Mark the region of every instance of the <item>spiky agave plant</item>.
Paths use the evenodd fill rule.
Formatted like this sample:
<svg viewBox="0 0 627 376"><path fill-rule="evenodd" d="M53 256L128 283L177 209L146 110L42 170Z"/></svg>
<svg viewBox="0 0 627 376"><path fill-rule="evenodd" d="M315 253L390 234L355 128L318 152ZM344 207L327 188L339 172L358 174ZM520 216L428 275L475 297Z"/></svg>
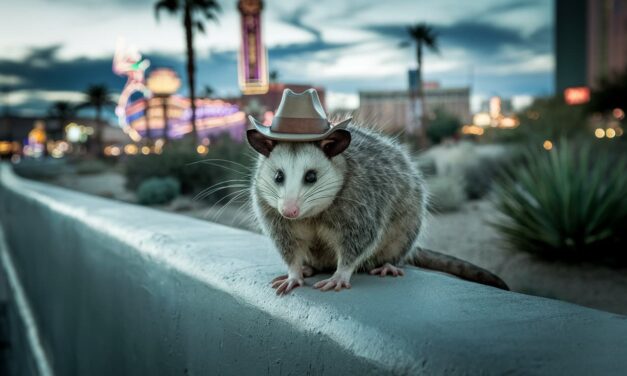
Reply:
<svg viewBox="0 0 627 376"><path fill-rule="evenodd" d="M624 155L616 156L592 148L589 144L577 145L562 141L549 152L543 149L529 150L524 155L525 163L508 169L495 186L495 205L504 218L490 223L501 232L508 243L518 249L551 257L576 260L587 259L627 259L627 162Z"/></svg>

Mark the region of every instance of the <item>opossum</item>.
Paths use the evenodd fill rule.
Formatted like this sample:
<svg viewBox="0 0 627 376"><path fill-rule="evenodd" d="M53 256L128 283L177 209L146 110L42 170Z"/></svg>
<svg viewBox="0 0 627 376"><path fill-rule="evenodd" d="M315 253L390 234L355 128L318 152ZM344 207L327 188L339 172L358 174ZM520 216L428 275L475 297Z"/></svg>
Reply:
<svg viewBox="0 0 627 376"><path fill-rule="evenodd" d="M497 276L473 264L419 247L418 239L426 217L427 195L424 182L408 151L392 139L376 131L352 123L345 129L339 129L323 140L312 142L289 142L270 140L254 129L247 130L248 143L259 153L251 184L251 200L255 215L264 233L271 238L288 267L288 273L272 280L271 285L281 295L305 284L303 280L317 272L333 272L332 276L314 284L314 288L324 291L351 288L350 278L355 271L366 271L374 275L402 276L405 272L399 267L404 263L449 273L464 279L506 289L507 285Z"/></svg>

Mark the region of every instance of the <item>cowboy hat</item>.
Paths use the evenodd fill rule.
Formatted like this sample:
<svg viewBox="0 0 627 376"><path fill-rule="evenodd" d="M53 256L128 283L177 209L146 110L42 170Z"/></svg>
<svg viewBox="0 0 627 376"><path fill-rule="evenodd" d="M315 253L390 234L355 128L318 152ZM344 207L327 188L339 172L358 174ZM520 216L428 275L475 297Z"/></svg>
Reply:
<svg viewBox="0 0 627 376"><path fill-rule="evenodd" d="M267 126L258 121L254 117L248 116L251 123L258 132L266 138L277 141L303 142L323 140L328 138L332 133L341 129L345 129L352 119L351 117L336 124L331 124L328 119L321 104L316 90L312 88L300 93L296 93L289 89L284 90L281 101L273 119L271 126Z"/></svg>

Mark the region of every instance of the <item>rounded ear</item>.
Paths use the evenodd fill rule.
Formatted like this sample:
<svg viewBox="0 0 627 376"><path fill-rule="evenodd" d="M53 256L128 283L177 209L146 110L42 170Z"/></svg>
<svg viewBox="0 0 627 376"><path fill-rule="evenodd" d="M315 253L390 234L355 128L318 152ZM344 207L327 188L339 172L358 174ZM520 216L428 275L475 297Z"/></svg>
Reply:
<svg viewBox="0 0 627 376"><path fill-rule="evenodd" d="M248 142L256 151L265 156L268 157L275 146L277 142L273 140L267 138L258 131L254 129L249 129L246 134Z"/></svg>
<svg viewBox="0 0 627 376"><path fill-rule="evenodd" d="M343 152L349 145L351 141L351 135L349 131L344 129L340 129L335 131L325 139L319 142L320 147L327 157L331 158Z"/></svg>

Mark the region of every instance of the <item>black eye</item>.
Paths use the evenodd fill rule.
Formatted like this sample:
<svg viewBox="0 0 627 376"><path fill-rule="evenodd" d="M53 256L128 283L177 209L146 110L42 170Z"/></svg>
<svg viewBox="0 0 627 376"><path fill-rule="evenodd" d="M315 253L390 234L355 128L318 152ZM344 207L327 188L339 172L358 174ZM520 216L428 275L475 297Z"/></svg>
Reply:
<svg viewBox="0 0 627 376"><path fill-rule="evenodd" d="M284 174L282 170L277 170L277 171L274 178L275 182L279 184L283 183L284 179Z"/></svg>
<svg viewBox="0 0 627 376"><path fill-rule="evenodd" d="M305 183L312 184L316 182L317 180L317 175L316 171L312 170L308 170L310 171L307 171L304 177L304 179Z"/></svg>

